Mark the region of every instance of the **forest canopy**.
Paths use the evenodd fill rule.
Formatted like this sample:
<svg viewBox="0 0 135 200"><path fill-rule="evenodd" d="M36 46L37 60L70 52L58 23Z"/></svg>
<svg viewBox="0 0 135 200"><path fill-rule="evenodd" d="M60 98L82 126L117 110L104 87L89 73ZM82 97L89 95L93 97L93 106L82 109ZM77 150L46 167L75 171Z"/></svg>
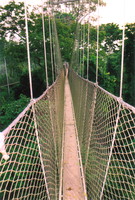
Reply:
<svg viewBox="0 0 135 200"><path fill-rule="evenodd" d="M0 7L0 85L0 129L3 130L19 113L29 101L30 96L28 71L27 66L27 55L25 33L24 4L22 3L16 3L12 1L7 5ZM102 24L99 29L99 74L99 85L115 95L119 96L120 74L122 39L122 31L118 24L110 23L108 24ZM31 61L34 98L40 96L46 88L46 82L44 66L43 38L42 27L42 18L41 13L36 11L37 7L32 10L28 15L29 37L30 43ZM124 72L123 95L123 99L135 107L135 30L135 23L133 24L126 24L125 41ZM77 35L76 31L77 23L77 17L73 12L65 13L58 11L55 14L57 30L58 32L59 43L63 61L70 62L74 46L74 42ZM90 42L89 65L89 80L94 81L95 83L96 57L97 28L91 22L88 27L88 22L86 22L80 25L80 29L86 33L84 38L79 40L80 50L82 46L83 56L80 61L81 65L83 65L83 77L86 78L87 70L87 60L88 32L88 28L90 28L89 40ZM47 58L48 68L49 85L51 85L53 81L52 75L50 47L49 28L50 18L46 13L45 18L45 26ZM91 9L96 10L96 2L91 4ZM82 72L75 68L75 69L80 75ZM13 106L16 111L12 114ZM85 8L81 8L83 13L84 11ZM100 5L104 5L102 0ZM9 84L9 88L7 85L7 80Z"/></svg>

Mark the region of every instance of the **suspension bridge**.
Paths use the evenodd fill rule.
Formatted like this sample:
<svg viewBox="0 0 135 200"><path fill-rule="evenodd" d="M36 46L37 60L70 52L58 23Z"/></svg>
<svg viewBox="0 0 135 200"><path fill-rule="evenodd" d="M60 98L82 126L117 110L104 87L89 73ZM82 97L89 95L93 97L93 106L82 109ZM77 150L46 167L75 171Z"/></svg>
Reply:
<svg viewBox="0 0 135 200"><path fill-rule="evenodd" d="M27 107L20 114L0 135L0 199L5 200L42 200L40 199L52 200L57 199L62 200L135 200L135 108L122 100L122 74L121 75L120 97L117 97L105 90L98 85L98 37L97 40L97 57L96 84L78 75L73 69L76 59L76 53L73 54L73 60L70 67L65 69L62 64L57 35L55 20L53 22L53 30L55 34L51 48L53 47L54 51L52 55L52 68L58 66L57 73L57 78L51 86L47 85L47 89L39 98L35 99L33 97L31 67L29 45L29 36L27 20L27 6L25 6L25 16L29 75L30 82L31 100ZM44 41L46 76L46 80L48 80L47 75L46 48L45 32L44 35ZM123 32L123 52L124 50L124 30ZM55 1L51 5L56 5L60 2ZM41 16L44 24L44 15ZM97 28L97 37L100 36ZM120 72L123 73L123 68ZM77 48L76 41L75 48Z"/></svg>

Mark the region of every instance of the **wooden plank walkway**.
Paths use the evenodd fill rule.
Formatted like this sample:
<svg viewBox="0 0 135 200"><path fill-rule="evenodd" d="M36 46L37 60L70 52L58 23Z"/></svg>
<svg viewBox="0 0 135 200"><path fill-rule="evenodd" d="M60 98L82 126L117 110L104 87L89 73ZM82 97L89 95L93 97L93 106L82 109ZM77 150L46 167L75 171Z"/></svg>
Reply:
<svg viewBox="0 0 135 200"><path fill-rule="evenodd" d="M79 162L77 146L76 134L75 123L73 115L72 102L71 94L69 84L67 79L66 78L65 89L65 105L64 109L65 115L65 120L64 124L65 130L64 152L63 167L63 200L83 200L85 199L85 195L83 187L80 169Z"/></svg>

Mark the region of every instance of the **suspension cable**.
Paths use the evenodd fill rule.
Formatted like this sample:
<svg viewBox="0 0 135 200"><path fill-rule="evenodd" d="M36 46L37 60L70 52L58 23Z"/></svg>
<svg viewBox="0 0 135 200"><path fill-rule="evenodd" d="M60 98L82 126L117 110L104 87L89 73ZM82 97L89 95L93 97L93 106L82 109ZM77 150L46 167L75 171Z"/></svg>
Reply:
<svg viewBox="0 0 135 200"><path fill-rule="evenodd" d="M82 44L83 38L82 25L81 23L80 26L80 32L79 30L80 34L80 43L79 47L80 57L80 68L79 72L81 76L82 66L82 60L83 56L82 58L83 54L82 56L83 42Z"/></svg>
<svg viewBox="0 0 135 200"><path fill-rule="evenodd" d="M89 63L90 49L90 1L92 0L89 0L89 5L88 14L89 12L88 21L88 36L87 41L88 39L87 43L88 41L87 52L87 81L89 78Z"/></svg>
<svg viewBox="0 0 135 200"><path fill-rule="evenodd" d="M121 62L121 71L120 86L120 98L122 98L123 83L123 79L124 67L124 56L125 42L125 0L124 0L124 4L123 19L124 19L123 22L122 39L122 47Z"/></svg>
<svg viewBox="0 0 135 200"><path fill-rule="evenodd" d="M84 21L83 30L83 59L82 72L82 77L84 77L84 71L85 57L85 23Z"/></svg>
<svg viewBox="0 0 135 200"><path fill-rule="evenodd" d="M31 100L33 100L33 93L32 80L31 65L30 55L29 40L28 25L27 10L26 0L25 1L24 3L25 7L25 24L26 34L26 38L27 52L28 64L29 78L30 92Z"/></svg>
<svg viewBox="0 0 135 200"><path fill-rule="evenodd" d="M54 72L56 78L57 70L56 57L56 51L55 42L54 29L54 17L53 15L52 28L52 34L53 32L52 39L52 43L53 51L54 65Z"/></svg>
<svg viewBox="0 0 135 200"><path fill-rule="evenodd" d="M97 11L98 11L98 15L97 28L97 51L96 64L96 83L98 83L98 77L99 63L99 0L98 0Z"/></svg>
<svg viewBox="0 0 135 200"><path fill-rule="evenodd" d="M51 60L52 74L52 79L54 83L54 65L53 54L52 41L52 37L51 33L52 35L51 23L50 14L49 17L49 32L50 46ZM50 0L49 2L50 4L49 5L51 6ZM51 7L51 11L52 13L52 9Z"/></svg>
<svg viewBox="0 0 135 200"><path fill-rule="evenodd" d="M88 40L87 53L87 81L89 77L88 78L89 72L89 59L90 45L89 47L90 43L89 45L90 41L90 21L89 23L90 17L88 17ZM90 12L90 4L89 6L89 12ZM90 14L90 13L89 13L89 14Z"/></svg>
<svg viewBox="0 0 135 200"><path fill-rule="evenodd" d="M52 49L53 55L52 53L53 57L53 65L54 79L56 78L57 72L56 56L56 51L55 38L54 31L55 33L54 26L54 19L55 21L54 16L54 7L50 7L52 8L51 13L52 11L52 23L50 23L52 32ZM52 6L52 4L51 0L50 0L51 4Z"/></svg>
<svg viewBox="0 0 135 200"><path fill-rule="evenodd" d="M43 36L44 51L44 61L45 65L46 79L46 87L48 88L49 87L48 76L48 69L47 62L46 47L46 43L45 28L44 13L44 0L42 2L42 22Z"/></svg>

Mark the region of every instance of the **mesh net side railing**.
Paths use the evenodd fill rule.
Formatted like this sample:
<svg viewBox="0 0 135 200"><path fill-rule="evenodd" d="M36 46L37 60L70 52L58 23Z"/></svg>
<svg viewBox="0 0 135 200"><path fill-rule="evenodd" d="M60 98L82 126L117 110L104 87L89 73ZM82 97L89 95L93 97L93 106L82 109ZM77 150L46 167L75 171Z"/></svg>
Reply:
<svg viewBox="0 0 135 200"><path fill-rule="evenodd" d="M83 166L85 177L88 199L91 200L105 199L112 200L114 199L121 200L135 199L135 130L135 108L129 105L124 102L119 98L112 95L97 85L93 83L83 79L78 76L74 71L70 70L69 77L69 81L71 89L76 120L77 127L82 159Z"/></svg>
<svg viewBox="0 0 135 200"><path fill-rule="evenodd" d="M63 116L64 94L64 72L62 71L55 83L39 98L33 102L31 102L28 106L8 128L3 131L5 134L5 144L6 150L9 155L9 159L7 161L2 158L2 154L0 154L0 200L9 200L26 199L30 200L45 199L58 199L59 181L59 176L61 153L61 135L63 131Z"/></svg>

